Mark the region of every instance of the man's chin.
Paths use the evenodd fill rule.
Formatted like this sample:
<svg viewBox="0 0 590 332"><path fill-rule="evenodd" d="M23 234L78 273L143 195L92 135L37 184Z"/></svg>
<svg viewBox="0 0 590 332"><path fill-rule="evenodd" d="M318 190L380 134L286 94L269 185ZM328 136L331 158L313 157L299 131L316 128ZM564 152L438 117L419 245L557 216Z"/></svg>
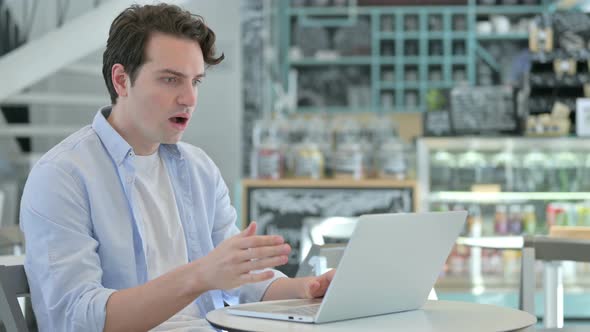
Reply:
<svg viewBox="0 0 590 332"><path fill-rule="evenodd" d="M182 138L182 135L175 135L177 136L165 138L162 142L162 144L175 144L179 142Z"/></svg>

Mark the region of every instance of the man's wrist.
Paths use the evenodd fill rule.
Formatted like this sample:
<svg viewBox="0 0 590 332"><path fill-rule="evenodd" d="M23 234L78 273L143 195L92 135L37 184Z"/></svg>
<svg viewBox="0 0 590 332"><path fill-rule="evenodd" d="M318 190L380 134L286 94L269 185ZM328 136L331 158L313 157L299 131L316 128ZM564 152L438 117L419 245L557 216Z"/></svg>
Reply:
<svg viewBox="0 0 590 332"><path fill-rule="evenodd" d="M186 269L183 273L187 276L182 279L185 280L185 294L190 297L195 298L213 288L207 284L205 271L203 271L203 263L199 260L197 260L185 265Z"/></svg>

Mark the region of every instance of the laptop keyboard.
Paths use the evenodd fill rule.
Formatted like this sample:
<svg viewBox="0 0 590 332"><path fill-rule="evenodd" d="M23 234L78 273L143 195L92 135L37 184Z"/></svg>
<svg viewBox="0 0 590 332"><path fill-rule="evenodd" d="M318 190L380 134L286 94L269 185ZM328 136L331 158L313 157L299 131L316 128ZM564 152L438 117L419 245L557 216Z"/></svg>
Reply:
<svg viewBox="0 0 590 332"><path fill-rule="evenodd" d="M288 309L278 310L274 313L278 313L291 314L305 316L315 316L320 307L321 303L317 303L317 304L308 305L296 307L293 307Z"/></svg>

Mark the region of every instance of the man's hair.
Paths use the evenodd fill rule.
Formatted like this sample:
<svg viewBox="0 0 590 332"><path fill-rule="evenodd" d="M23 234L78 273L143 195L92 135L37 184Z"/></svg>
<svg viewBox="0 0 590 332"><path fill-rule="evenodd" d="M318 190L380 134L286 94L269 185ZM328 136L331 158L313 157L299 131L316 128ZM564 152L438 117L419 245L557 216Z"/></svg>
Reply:
<svg viewBox="0 0 590 332"><path fill-rule="evenodd" d="M224 58L224 53L215 58L215 34L204 22L203 17L191 13L175 5L164 4L156 5L133 5L126 9L115 18L111 25L106 48L103 54L103 75L112 103L115 104L118 96L112 81L112 66L118 63L122 65L129 76L132 86L136 78L140 68L146 60L145 48L150 37L157 32L177 37L189 39L198 42L203 53L204 61L207 65L214 65L220 63Z"/></svg>

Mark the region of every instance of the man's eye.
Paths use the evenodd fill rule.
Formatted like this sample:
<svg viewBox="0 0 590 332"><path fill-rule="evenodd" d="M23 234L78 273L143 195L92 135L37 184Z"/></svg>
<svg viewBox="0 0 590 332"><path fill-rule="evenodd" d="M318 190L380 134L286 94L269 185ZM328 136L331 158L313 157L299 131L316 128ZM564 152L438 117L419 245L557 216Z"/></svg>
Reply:
<svg viewBox="0 0 590 332"><path fill-rule="evenodd" d="M167 77L163 79L165 80L164 81L167 83L176 83L177 79L174 77Z"/></svg>
<svg viewBox="0 0 590 332"><path fill-rule="evenodd" d="M194 79L196 80L193 80L193 86L199 85L201 82L202 81L198 79Z"/></svg>

